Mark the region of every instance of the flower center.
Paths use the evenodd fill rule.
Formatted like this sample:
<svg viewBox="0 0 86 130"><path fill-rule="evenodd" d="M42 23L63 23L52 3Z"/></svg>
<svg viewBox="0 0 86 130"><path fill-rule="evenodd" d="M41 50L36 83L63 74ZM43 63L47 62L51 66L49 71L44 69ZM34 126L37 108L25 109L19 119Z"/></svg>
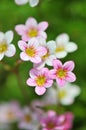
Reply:
<svg viewBox="0 0 86 130"><path fill-rule="evenodd" d="M5 43L0 43L0 53L2 53L6 51L7 49L7 44Z"/></svg>
<svg viewBox="0 0 86 130"><path fill-rule="evenodd" d="M36 37L38 34L38 33L37 29L32 29L28 31L28 36L32 37Z"/></svg>
<svg viewBox="0 0 86 130"><path fill-rule="evenodd" d="M55 51L56 53L61 52L65 50L64 46L60 46L58 47L57 47Z"/></svg>
<svg viewBox="0 0 86 130"><path fill-rule="evenodd" d="M44 75L40 75L36 78L36 82L39 87L43 86L44 85L46 81L46 77Z"/></svg>
<svg viewBox="0 0 86 130"><path fill-rule="evenodd" d="M47 128L50 129L56 128L54 127L56 126L54 122L48 122L47 124Z"/></svg>
<svg viewBox="0 0 86 130"><path fill-rule="evenodd" d="M35 56L36 52L35 48L31 46L32 47L26 48L26 51L25 51L28 56L33 57Z"/></svg>
<svg viewBox="0 0 86 130"><path fill-rule="evenodd" d="M28 114L26 114L24 118L26 122L30 122L32 119L30 115Z"/></svg>
<svg viewBox="0 0 86 130"><path fill-rule="evenodd" d="M62 78L62 79L65 78L67 73L66 70L60 69L58 69L56 73L57 77Z"/></svg>
<svg viewBox="0 0 86 130"><path fill-rule="evenodd" d="M47 53L41 58L44 60L49 57L49 50L47 48Z"/></svg>
<svg viewBox="0 0 86 130"><path fill-rule="evenodd" d="M66 91L65 90L61 90L60 92L59 90L58 96L60 99L64 98L66 95Z"/></svg>
<svg viewBox="0 0 86 130"><path fill-rule="evenodd" d="M15 119L15 116L13 112L9 111L7 114L7 118L10 120Z"/></svg>

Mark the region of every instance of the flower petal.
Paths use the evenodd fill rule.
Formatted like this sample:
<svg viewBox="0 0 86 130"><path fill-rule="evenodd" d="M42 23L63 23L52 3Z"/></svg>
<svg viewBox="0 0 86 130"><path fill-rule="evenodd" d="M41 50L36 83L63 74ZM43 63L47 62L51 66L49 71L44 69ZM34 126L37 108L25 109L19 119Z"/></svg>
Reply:
<svg viewBox="0 0 86 130"><path fill-rule="evenodd" d="M19 5L22 5L27 3L29 1L27 0L15 0L15 3Z"/></svg>
<svg viewBox="0 0 86 130"><path fill-rule="evenodd" d="M45 33L46 32L40 31L39 30L38 37L41 37L45 39L47 38L47 34Z"/></svg>
<svg viewBox="0 0 86 130"><path fill-rule="evenodd" d="M56 57L60 59L66 57L67 56L67 52L65 51L60 51L62 52L57 52L56 55Z"/></svg>
<svg viewBox="0 0 86 130"><path fill-rule="evenodd" d="M68 52L72 52L76 51L78 47L75 43L71 42L70 42L65 46L65 50Z"/></svg>
<svg viewBox="0 0 86 130"><path fill-rule="evenodd" d="M48 22L40 22L38 25L38 30L45 31L46 30L48 26Z"/></svg>
<svg viewBox="0 0 86 130"><path fill-rule="evenodd" d="M67 72L67 75L66 80L69 82L73 82L77 79L76 78L75 74L71 72Z"/></svg>
<svg viewBox="0 0 86 130"><path fill-rule="evenodd" d="M64 79L56 78L56 79L58 86L62 86L61 87L65 86L66 82Z"/></svg>
<svg viewBox="0 0 86 130"><path fill-rule="evenodd" d="M3 42L5 35L3 32L0 32L0 42Z"/></svg>
<svg viewBox="0 0 86 130"><path fill-rule="evenodd" d="M38 95L42 95L46 92L46 88L42 87L35 87L35 91Z"/></svg>
<svg viewBox="0 0 86 130"><path fill-rule="evenodd" d="M69 61L65 63L64 62L63 68L64 70L71 71L73 70L75 65L73 61Z"/></svg>
<svg viewBox="0 0 86 130"><path fill-rule="evenodd" d="M30 5L31 7L35 7L39 2L39 0L29 0Z"/></svg>
<svg viewBox="0 0 86 130"><path fill-rule="evenodd" d="M25 26L26 25L21 25L23 24L19 25L16 25L15 27L15 31L20 35L24 35L25 34L27 30Z"/></svg>
<svg viewBox="0 0 86 130"><path fill-rule="evenodd" d="M10 46L9 44L7 51L6 50L5 54L7 57L11 57L15 55L16 51L16 50L15 46L11 44Z"/></svg>
<svg viewBox="0 0 86 130"><path fill-rule="evenodd" d="M21 52L20 54L20 58L24 61L28 61L29 59L28 55L24 52Z"/></svg>
<svg viewBox="0 0 86 130"><path fill-rule="evenodd" d="M30 46L35 46L33 47L37 48L39 47L39 43L37 39L35 38L31 38L28 42L29 47Z"/></svg>
<svg viewBox="0 0 86 130"><path fill-rule="evenodd" d="M55 52L56 46L56 42L52 40L48 42L47 41L47 46L49 49L49 51L51 54Z"/></svg>
<svg viewBox="0 0 86 130"><path fill-rule="evenodd" d="M40 46L39 48L38 46L37 53L39 56L43 56L47 53L47 49L44 47Z"/></svg>
<svg viewBox="0 0 86 130"><path fill-rule="evenodd" d="M35 56L33 57L29 57L31 62L36 63L40 63L41 62L41 58L39 56Z"/></svg>
<svg viewBox="0 0 86 130"><path fill-rule="evenodd" d="M39 74L39 70L38 70L34 68L30 70L30 77L32 78L36 78Z"/></svg>
<svg viewBox="0 0 86 130"><path fill-rule="evenodd" d="M56 39L57 44L60 45L60 44L65 43L65 44L68 43L69 39L69 38L68 34L64 33L62 34L60 34Z"/></svg>
<svg viewBox="0 0 86 130"><path fill-rule="evenodd" d="M31 78L30 78L26 81L27 85L33 86L36 86L35 80Z"/></svg>
<svg viewBox="0 0 86 130"><path fill-rule="evenodd" d="M54 61L53 59L53 67L56 69L62 68L62 62L59 60L55 59Z"/></svg>
<svg viewBox="0 0 86 130"><path fill-rule="evenodd" d="M29 17L26 21L26 23L25 23L28 28L32 28L33 26L33 28L37 26L37 22L35 18L31 17Z"/></svg>
<svg viewBox="0 0 86 130"><path fill-rule="evenodd" d="M52 86L53 82L53 80L47 80L46 84L45 85L46 88L48 88Z"/></svg>
<svg viewBox="0 0 86 130"><path fill-rule="evenodd" d="M18 47L23 51L25 51L27 46L26 42L25 42L21 40L18 42Z"/></svg>
<svg viewBox="0 0 86 130"><path fill-rule="evenodd" d="M5 33L5 37L6 41L8 44L12 42L13 38L13 31L8 31Z"/></svg>
<svg viewBox="0 0 86 130"><path fill-rule="evenodd" d="M0 60L2 60L4 56L4 53L0 53Z"/></svg>

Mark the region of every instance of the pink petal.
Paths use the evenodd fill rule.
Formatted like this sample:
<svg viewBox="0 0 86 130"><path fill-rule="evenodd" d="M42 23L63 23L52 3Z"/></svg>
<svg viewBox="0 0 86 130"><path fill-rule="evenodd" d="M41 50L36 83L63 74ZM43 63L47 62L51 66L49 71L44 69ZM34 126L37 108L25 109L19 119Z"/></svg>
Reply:
<svg viewBox="0 0 86 130"><path fill-rule="evenodd" d="M29 57L31 62L36 63L40 63L41 62L41 58L39 56L35 56L33 57Z"/></svg>
<svg viewBox="0 0 86 130"><path fill-rule="evenodd" d="M76 78L75 74L71 72L67 72L67 75L66 80L69 82L73 82L77 79Z"/></svg>
<svg viewBox="0 0 86 130"><path fill-rule="evenodd" d="M42 87L35 87L35 91L38 95L42 95L46 92L46 88Z"/></svg>
<svg viewBox="0 0 86 130"><path fill-rule="evenodd" d="M51 79L55 79L56 78L56 74L55 76L56 71L57 70L53 69L49 71L49 78Z"/></svg>
<svg viewBox="0 0 86 130"><path fill-rule="evenodd" d="M40 73L39 70L38 70L34 68L30 70L30 74L31 78L36 78L39 74Z"/></svg>
<svg viewBox="0 0 86 130"><path fill-rule="evenodd" d="M41 47L38 47L37 51L38 55L43 56L47 53L47 49L45 47L39 46Z"/></svg>
<svg viewBox="0 0 86 130"><path fill-rule="evenodd" d="M21 52L20 54L20 58L24 61L28 61L29 59L28 55L24 52Z"/></svg>
<svg viewBox="0 0 86 130"><path fill-rule="evenodd" d="M37 22L36 19L33 18L33 17L29 17L31 18L28 18L25 24L26 24L26 26L30 28L35 27L37 26Z"/></svg>
<svg viewBox="0 0 86 130"><path fill-rule="evenodd" d="M30 40L31 39L26 33L22 35L22 40L26 42Z"/></svg>
<svg viewBox="0 0 86 130"><path fill-rule="evenodd" d="M45 85L46 88L48 88L52 86L53 82L53 80L47 80L46 84Z"/></svg>
<svg viewBox="0 0 86 130"><path fill-rule="evenodd" d="M47 38L47 34L45 33L46 32L40 31L39 30L38 37L41 37L45 39Z"/></svg>
<svg viewBox="0 0 86 130"><path fill-rule="evenodd" d="M63 65L63 69L68 71L72 71L73 70L75 65L73 61L69 61L67 62Z"/></svg>
<svg viewBox="0 0 86 130"><path fill-rule="evenodd" d="M25 34L26 30L27 30L25 26L26 25L21 25L23 24L19 25L16 25L15 28L16 32L20 35L21 35Z"/></svg>
<svg viewBox="0 0 86 130"><path fill-rule="evenodd" d="M48 26L48 22L40 22L38 25L38 30L45 31L46 30Z"/></svg>
<svg viewBox="0 0 86 130"><path fill-rule="evenodd" d="M36 86L35 80L31 78L30 78L26 81L27 85L33 86Z"/></svg>
<svg viewBox="0 0 86 130"><path fill-rule="evenodd" d="M55 59L54 61L53 59L53 67L56 69L62 68L62 62L59 60Z"/></svg>
<svg viewBox="0 0 86 130"><path fill-rule="evenodd" d="M56 79L58 86L62 86L61 87L65 86L66 82L64 79L56 78Z"/></svg>
<svg viewBox="0 0 86 130"><path fill-rule="evenodd" d="M26 42L25 42L21 40L18 42L18 44L19 48L23 51L25 51L27 47L27 46Z"/></svg>

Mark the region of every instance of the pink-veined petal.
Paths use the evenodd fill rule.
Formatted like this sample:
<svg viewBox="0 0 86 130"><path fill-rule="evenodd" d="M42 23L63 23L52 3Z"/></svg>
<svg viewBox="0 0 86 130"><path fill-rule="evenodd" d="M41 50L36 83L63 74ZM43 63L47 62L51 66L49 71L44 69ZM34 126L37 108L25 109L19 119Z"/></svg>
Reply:
<svg viewBox="0 0 86 130"><path fill-rule="evenodd" d="M38 46L37 53L39 56L43 56L47 53L47 49L44 47L40 46L39 48Z"/></svg>
<svg viewBox="0 0 86 130"><path fill-rule="evenodd" d="M47 34L45 32L41 31L38 32L38 37L41 37L45 39L47 38Z"/></svg>
<svg viewBox="0 0 86 130"><path fill-rule="evenodd" d="M27 24L25 25L29 28L33 28L37 26L37 22L36 19L35 19L32 17L31 17L27 19L25 24Z"/></svg>
<svg viewBox="0 0 86 130"><path fill-rule="evenodd" d="M8 57L11 57L15 55L16 51L16 49L14 45L10 44L8 47L6 53L5 51L5 55Z"/></svg>
<svg viewBox="0 0 86 130"><path fill-rule="evenodd" d="M28 42L29 47L30 46L35 46L33 47L37 48L39 47L39 43L37 39L35 38L31 38Z"/></svg>
<svg viewBox="0 0 86 130"><path fill-rule="evenodd" d="M46 92L46 88L44 87L35 87L35 91L38 95L42 95Z"/></svg>
<svg viewBox="0 0 86 130"><path fill-rule="evenodd" d="M53 60L52 64L53 62L53 67L56 69L62 68L62 62L59 60L58 61L57 59Z"/></svg>
<svg viewBox="0 0 86 130"><path fill-rule="evenodd" d="M25 26L26 25L21 25L23 24L19 25L16 25L15 27L15 31L20 35L24 35L25 34L27 30Z"/></svg>
<svg viewBox="0 0 86 130"><path fill-rule="evenodd" d="M30 57L29 57L31 62L36 63L40 63L41 62L41 58L37 55L38 56Z"/></svg>
<svg viewBox="0 0 86 130"><path fill-rule="evenodd" d="M65 63L64 62L63 68L64 70L71 71L73 70L75 65L73 61L69 61Z"/></svg>
<svg viewBox="0 0 86 130"><path fill-rule="evenodd" d="M62 86L61 87L65 86L66 82L65 80L60 78L56 78L56 79L58 86Z"/></svg>
<svg viewBox="0 0 86 130"><path fill-rule="evenodd" d="M27 46L26 42L25 42L21 40L18 42L18 44L19 48L23 51L26 51L24 50L28 47Z"/></svg>
<svg viewBox="0 0 86 130"><path fill-rule="evenodd" d="M73 82L77 79L76 78L75 74L71 72L67 72L66 80L69 82Z"/></svg>
<svg viewBox="0 0 86 130"><path fill-rule="evenodd" d="M36 86L36 83L34 79L30 78L26 81L27 85L32 86Z"/></svg>
<svg viewBox="0 0 86 130"><path fill-rule="evenodd" d="M40 73L39 70L38 70L34 68L30 70L30 77L32 78L36 78L39 74Z"/></svg>
<svg viewBox="0 0 86 130"><path fill-rule="evenodd" d="M26 33L22 35L22 40L26 42L30 40L31 39Z"/></svg>
<svg viewBox="0 0 86 130"><path fill-rule="evenodd" d="M47 80L46 84L45 82L45 87L48 88L52 86L53 82L53 80Z"/></svg>
<svg viewBox="0 0 86 130"><path fill-rule="evenodd" d="M24 52L21 52L20 54L20 58L24 61L28 61L29 59L28 55Z"/></svg>
<svg viewBox="0 0 86 130"><path fill-rule="evenodd" d="M48 26L48 22L40 22L38 25L38 30L45 31L46 30Z"/></svg>

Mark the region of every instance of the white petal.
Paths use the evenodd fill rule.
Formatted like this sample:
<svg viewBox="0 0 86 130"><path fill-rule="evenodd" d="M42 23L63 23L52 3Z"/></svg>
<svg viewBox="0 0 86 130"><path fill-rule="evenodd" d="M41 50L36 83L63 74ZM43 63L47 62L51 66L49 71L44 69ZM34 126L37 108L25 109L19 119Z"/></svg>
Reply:
<svg viewBox="0 0 86 130"><path fill-rule="evenodd" d="M1 43L4 39L5 34L2 32L0 32L0 41Z"/></svg>
<svg viewBox="0 0 86 130"><path fill-rule="evenodd" d="M28 28L28 29L33 27L35 30L37 26L37 22L35 18L31 17L29 17L26 21L25 23Z"/></svg>
<svg viewBox="0 0 86 130"><path fill-rule="evenodd" d="M80 93L81 92L79 87L75 85L71 85L70 88L69 94L73 97L75 97L79 95Z"/></svg>
<svg viewBox="0 0 86 130"><path fill-rule="evenodd" d="M50 55L46 60L46 64L50 66L52 66L52 61L57 58L53 55Z"/></svg>
<svg viewBox="0 0 86 130"><path fill-rule="evenodd" d="M56 57L60 59L60 58L64 58L67 54L67 52L65 51L61 52L56 53Z"/></svg>
<svg viewBox="0 0 86 130"><path fill-rule="evenodd" d="M77 46L75 43L71 42L69 42L65 47L65 48L67 52L71 52L76 51L78 47Z"/></svg>
<svg viewBox="0 0 86 130"><path fill-rule="evenodd" d="M69 105L73 103L74 101L74 99L70 97L66 97L60 100L61 104L65 105Z"/></svg>
<svg viewBox="0 0 86 130"><path fill-rule="evenodd" d="M69 39L69 38L68 34L64 33L64 34L59 35L56 39L57 44L68 43Z"/></svg>
<svg viewBox="0 0 86 130"><path fill-rule="evenodd" d="M7 51L6 50L5 54L7 57L12 57L14 54L15 56L16 50L15 46L11 44L10 46L9 44Z"/></svg>
<svg viewBox="0 0 86 130"><path fill-rule="evenodd" d="M30 6L32 7L36 6L39 2L39 0L29 0Z"/></svg>
<svg viewBox="0 0 86 130"><path fill-rule="evenodd" d="M4 56L4 53L0 53L0 60L2 60Z"/></svg>
<svg viewBox="0 0 86 130"><path fill-rule="evenodd" d="M54 53L56 48L56 42L52 40L52 41L47 42L47 47L49 48L49 52L52 53Z"/></svg>
<svg viewBox="0 0 86 130"><path fill-rule="evenodd" d="M38 95L42 95L46 92L46 88L44 87L35 87L35 91Z"/></svg>
<svg viewBox="0 0 86 130"><path fill-rule="evenodd" d="M5 37L6 41L8 44L12 42L13 38L13 31L8 31L5 33Z"/></svg>
<svg viewBox="0 0 86 130"><path fill-rule="evenodd" d="M28 43L29 46L32 46L37 48L39 45L39 43L37 39L35 38L31 38Z"/></svg>
<svg viewBox="0 0 86 130"><path fill-rule="evenodd" d="M15 0L15 3L19 5L25 4L29 1L27 0Z"/></svg>

